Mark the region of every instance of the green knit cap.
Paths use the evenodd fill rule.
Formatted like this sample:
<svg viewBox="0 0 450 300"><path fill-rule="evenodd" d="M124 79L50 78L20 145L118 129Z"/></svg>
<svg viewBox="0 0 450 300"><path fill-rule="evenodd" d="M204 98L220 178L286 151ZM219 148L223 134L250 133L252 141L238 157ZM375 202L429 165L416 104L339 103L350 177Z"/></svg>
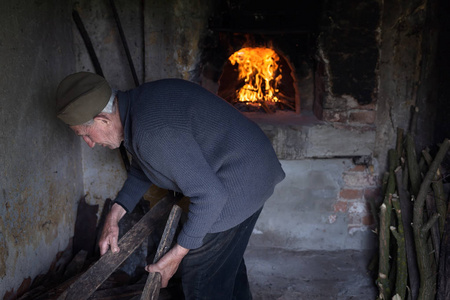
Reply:
<svg viewBox="0 0 450 300"><path fill-rule="evenodd" d="M57 106L57 117L70 126L79 125L83 124L91 120L103 110L111 97L112 91L107 81L102 77L93 73L85 72L79 72L68 76L62 80L57 89L57 98L56 102Z"/></svg>

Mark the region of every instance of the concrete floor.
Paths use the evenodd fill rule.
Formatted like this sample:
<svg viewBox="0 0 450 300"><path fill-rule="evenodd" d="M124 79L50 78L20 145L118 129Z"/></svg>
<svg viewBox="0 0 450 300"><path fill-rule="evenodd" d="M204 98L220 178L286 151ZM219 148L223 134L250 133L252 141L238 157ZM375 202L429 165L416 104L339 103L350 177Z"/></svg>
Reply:
<svg viewBox="0 0 450 300"><path fill-rule="evenodd" d="M338 251L306 251L298 252L275 249L261 248L254 248L249 245L245 257L254 300L293 300L314 299L318 300L345 299L375 299L377 293L374 281L367 270L367 266L372 256L371 252L350 250Z"/></svg>

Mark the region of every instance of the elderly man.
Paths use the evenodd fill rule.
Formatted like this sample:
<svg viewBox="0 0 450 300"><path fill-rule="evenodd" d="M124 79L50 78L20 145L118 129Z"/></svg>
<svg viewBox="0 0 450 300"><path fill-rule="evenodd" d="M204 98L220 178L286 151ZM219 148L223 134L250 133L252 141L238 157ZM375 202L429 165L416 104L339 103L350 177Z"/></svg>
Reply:
<svg viewBox="0 0 450 300"><path fill-rule="evenodd" d="M88 72L79 72L66 77L60 84L57 91L57 116L63 121L92 148L97 144L114 149L119 147L122 142L132 157L132 164L126 180L115 200L106 222L99 244L102 256L110 247L112 252L118 252L118 222L126 212L131 212L139 200L152 184L182 193L190 199L188 218L178 236L176 245L155 264L145 267L148 272L160 272L162 276L162 287L167 286L169 280L179 268L185 299L251 299L243 255L253 228L265 202L285 175L269 141L260 128L225 101L194 83L178 79L167 79L146 83L137 88L125 92L112 90L104 78Z"/></svg>

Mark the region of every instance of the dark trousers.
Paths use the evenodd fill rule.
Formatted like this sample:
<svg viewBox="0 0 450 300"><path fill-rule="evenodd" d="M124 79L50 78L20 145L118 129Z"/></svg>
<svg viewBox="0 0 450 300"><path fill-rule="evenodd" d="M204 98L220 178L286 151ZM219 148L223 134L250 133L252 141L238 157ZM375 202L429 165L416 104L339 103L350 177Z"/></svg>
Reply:
<svg viewBox="0 0 450 300"><path fill-rule="evenodd" d="M180 269L183 289L186 300L247 300L252 299L248 281L246 268L243 257L246 248L251 234L262 209L257 212L240 224L226 231L217 233L207 234L203 241L203 246L197 249L190 250L181 263Z"/></svg>

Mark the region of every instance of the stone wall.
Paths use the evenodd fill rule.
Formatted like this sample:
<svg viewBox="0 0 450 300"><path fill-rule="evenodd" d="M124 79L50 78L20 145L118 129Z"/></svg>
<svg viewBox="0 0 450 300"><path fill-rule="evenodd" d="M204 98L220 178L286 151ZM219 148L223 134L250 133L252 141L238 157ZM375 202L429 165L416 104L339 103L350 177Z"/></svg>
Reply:
<svg viewBox="0 0 450 300"><path fill-rule="evenodd" d="M67 248L73 233L77 203L83 195L80 143L68 127L56 118L55 94L57 85L62 78L74 70L75 60L72 45L71 14L71 3L64 1L26 1L6 0L0 2L0 63L1 67L0 94L0 283L0 299L15 299L15 295L26 290L37 275L46 273L59 255Z"/></svg>
<svg viewBox="0 0 450 300"><path fill-rule="evenodd" d="M200 56L199 43L207 31L208 18L212 12L213 2L205 0L196 0L192 1L174 0L161 1L157 0L144 0L144 12L145 18L144 22L145 50L145 80L148 81L169 77L182 78L188 80L196 78L197 66Z"/></svg>

